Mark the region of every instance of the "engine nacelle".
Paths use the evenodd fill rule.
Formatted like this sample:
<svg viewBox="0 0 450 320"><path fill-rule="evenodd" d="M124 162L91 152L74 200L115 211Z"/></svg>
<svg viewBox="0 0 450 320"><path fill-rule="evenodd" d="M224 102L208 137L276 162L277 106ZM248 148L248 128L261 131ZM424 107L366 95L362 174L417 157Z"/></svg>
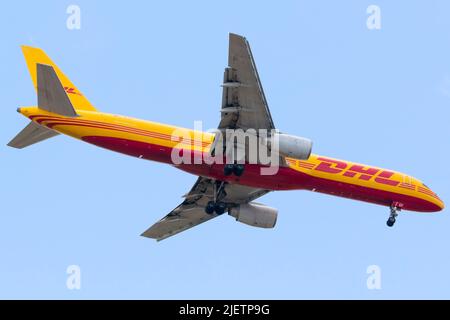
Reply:
<svg viewBox="0 0 450 320"><path fill-rule="evenodd" d="M309 159L312 149L312 141L309 139L281 133L275 133L272 138L265 139L264 144L268 146L271 151L276 152L283 156L297 159L301 160L305 160ZM278 151L276 145L272 145L273 139L278 142Z"/></svg>
<svg viewBox="0 0 450 320"><path fill-rule="evenodd" d="M233 217L238 221L245 224L255 227L264 228L272 228L275 226L277 219L278 211L277 209L260 204L256 203L249 203L247 204L242 204L237 207L230 209L229 214Z"/></svg>
<svg viewBox="0 0 450 320"><path fill-rule="evenodd" d="M307 160L310 156L312 149L312 141L309 139L286 134L277 133L275 139L278 139L279 143L279 153L284 156L302 160Z"/></svg>

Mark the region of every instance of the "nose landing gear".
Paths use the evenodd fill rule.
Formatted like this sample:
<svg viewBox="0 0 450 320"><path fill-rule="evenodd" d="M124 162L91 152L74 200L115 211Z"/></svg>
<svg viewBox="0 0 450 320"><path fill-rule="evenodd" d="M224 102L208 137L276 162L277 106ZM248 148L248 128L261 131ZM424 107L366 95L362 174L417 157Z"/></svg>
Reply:
<svg viewBox="0 0 450 320"><path fill-rule="evenodd" d="M391 204L390 209L390 214L388 219L386 223L388 227L393 227L396 221L396 219L403 205L399 203L395 202L396 203Z"/></svg>

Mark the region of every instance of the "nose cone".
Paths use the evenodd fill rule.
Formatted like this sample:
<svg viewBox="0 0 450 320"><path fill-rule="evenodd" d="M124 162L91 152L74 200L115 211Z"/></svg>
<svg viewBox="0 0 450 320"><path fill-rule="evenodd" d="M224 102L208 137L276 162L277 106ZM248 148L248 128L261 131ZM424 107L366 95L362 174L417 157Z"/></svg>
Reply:
<svg viewBox="0 0 450 320"><path fill-rule="evenodd" d="M429 212L435 212L442 211L445 207L444 202L440 199L436 193L432 191L428 186L422 185L423 186L418 186L418 190L417 190L421 197L429 203L430 203Z"/></svg>
<svg viewBox="0 0 450 320"><path fill-rule="evenodd" d="M440 209L437 211L442 211L445 207L445 205L443 201L438 197L438 201L439 200L437 205L438 205Z"/></svg>
<svg viewBox="0 0 450 320"><path fill-rule="evenodd" d="M432 194L432 201L436 206L436 212L441 211L445 208L445 204L444 203L438 196L438 195L429 189Z"/></svg>

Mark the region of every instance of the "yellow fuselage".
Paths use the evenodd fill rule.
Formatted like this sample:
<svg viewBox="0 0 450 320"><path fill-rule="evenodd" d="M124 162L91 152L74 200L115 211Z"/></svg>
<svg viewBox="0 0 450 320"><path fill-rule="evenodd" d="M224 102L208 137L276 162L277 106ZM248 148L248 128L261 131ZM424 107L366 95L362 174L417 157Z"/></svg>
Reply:
<svg viewBox="0 0 450 320"><path fill-rule="evenodd" d="M308 160L287 159L287 166L281 167L274 176L264 176L259 173L260 166L248 164L243 177L224 176L222 164L179 164L178 168L194 174L249 186L271 190L305 189L379 204L389 206L393 205L408 210L427 212L439 211L443 209L444 205L437 195L419 180L403 173L312 154ZM208 152L214 137L211 133L199 132L159 123L93 111L78 110L79 117L71 118L48 112L35 107L20 108L19 112L31 120L56 131L98 146L140 158L172 164L170 155L174 147L180 148L180 142L173 138L173 131L185 131L191 138L189 142L182 145L183 149L203 154Z"/></svg>

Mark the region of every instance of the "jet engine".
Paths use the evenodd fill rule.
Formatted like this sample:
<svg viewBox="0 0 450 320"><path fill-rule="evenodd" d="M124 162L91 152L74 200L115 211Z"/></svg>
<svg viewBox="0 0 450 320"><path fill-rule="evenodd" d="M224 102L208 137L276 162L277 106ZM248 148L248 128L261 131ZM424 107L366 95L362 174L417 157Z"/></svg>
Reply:
<svg viewBox="0 0 450 320"><path fill-rule="evenodd" d="M236 207L230 209L229 214L230 215L240 222L254 227L265 228L273 228L276 223L278 213L277 209L270 207L257 203L249 203L247 204L242 204Z"/></svg>
<svg viewBox="0 0 450 320"><path fill-rule="evenodd" d="M312 148L312 141L309 139L301 137L280 133L275 133L273 139L278 140L278 150L275 149L275 146L272 146L272 139L267 139L265 144L269 147L271 151L277 152L281 155L286 157L293 158L301 160L307 160L311 154Z"/></svg>
<svg viewBox="0 0 450 320"><path fill-rule="evenodd" d="M302 160L307 160L311 154L312 148L312 141L309 139L286 134L279 134L277 133L275 138L279 140L279 153L284 156Z"/></svg>

